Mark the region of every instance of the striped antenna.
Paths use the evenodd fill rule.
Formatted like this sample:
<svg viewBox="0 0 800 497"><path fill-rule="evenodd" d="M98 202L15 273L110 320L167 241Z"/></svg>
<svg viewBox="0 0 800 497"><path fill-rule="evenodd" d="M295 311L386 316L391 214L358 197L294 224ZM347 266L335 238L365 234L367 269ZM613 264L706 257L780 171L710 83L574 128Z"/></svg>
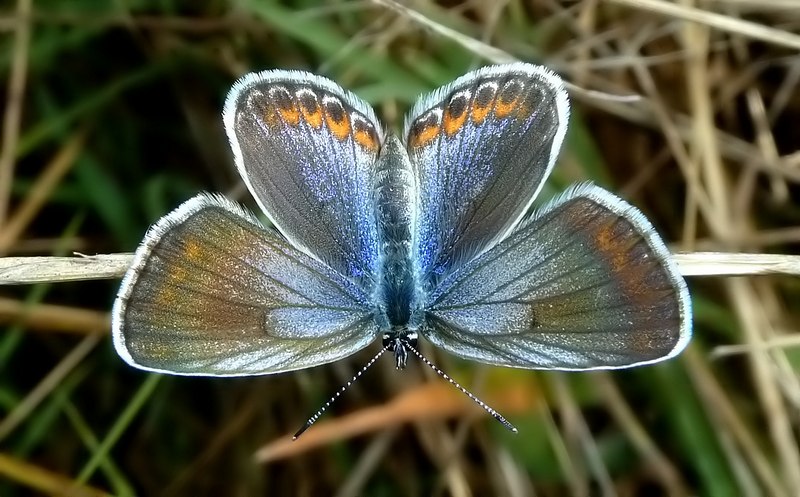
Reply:
<svg viewBox="0 0 800 497"><path fill-rule="evenodd" d="M477 404L507 429L513 433L518 433L517 427L515 427L499 413L477 397L449 376L426 358L407 341L402 339L403 345L413 352L421 361L427 365L439 375L453 385Z"/></svg>
<svg viewBox="0 0 800 497"><path fill-rule="evenodd" d="M294 435L292 441L296 440L309 428L314 424L329 407L336 400L368 369L390 348L391 344L387 344L365 365L322 406L315 414L308 419L305 423Z"/></svg>

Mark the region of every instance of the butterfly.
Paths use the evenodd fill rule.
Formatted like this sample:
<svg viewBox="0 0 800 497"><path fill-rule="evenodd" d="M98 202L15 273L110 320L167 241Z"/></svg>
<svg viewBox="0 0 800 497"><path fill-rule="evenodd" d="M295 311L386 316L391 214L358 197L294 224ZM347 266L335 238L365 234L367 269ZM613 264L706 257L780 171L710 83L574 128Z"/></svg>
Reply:
<svg viewBox="0 0 800 497"><path fill-rule="evenodd" d="M615 369L652 363L678 355L691 337L691 308L687 286L663 241L640 211L612 193L588 183L575 186L531 213L532 204L554 166L567 130L570 103L561 78L546 68L523 62L479 68L420 98L409 112L402 136L385 132L370 105L330 80L307 72L276 70L247 74L231 88L222 117L240 176L274 228L265 227L254 215L220 195L201 193L162 218L147 232L122 283L112 313L113 342L119 355L129 364L146 370L183 375L234 376L277 373L308 368L342 359L380 339L402 369L420 337L456 356L489 364L517 368L575 370Z"/></svg>

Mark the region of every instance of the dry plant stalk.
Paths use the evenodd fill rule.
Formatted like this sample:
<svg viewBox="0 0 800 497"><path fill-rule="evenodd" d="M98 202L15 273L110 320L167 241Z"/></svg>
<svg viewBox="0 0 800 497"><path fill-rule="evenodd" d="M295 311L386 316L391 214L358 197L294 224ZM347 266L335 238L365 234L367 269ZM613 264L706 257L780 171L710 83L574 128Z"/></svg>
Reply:
<svg viewBox="0 0 800 497"><path fill-rule="evenodd" d="M118 254L102 254L91 256L78 254L74 257L8 257L0 258L0 285L12 285L77 281L121 278L132 263L133 254L127 253ZM693 252L673 254L683 276L741 276L775 274L800 275L800 256L776 254L726 253L720 252Z"/></svg>

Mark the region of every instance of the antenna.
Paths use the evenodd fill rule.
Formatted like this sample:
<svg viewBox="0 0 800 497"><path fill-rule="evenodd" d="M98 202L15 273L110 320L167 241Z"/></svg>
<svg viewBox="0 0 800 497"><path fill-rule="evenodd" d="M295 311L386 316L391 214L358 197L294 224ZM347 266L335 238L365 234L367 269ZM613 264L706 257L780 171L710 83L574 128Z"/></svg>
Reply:
<svg viewBox="0 0 800 497"><path fill-rule="evenodd" d="M515 427L499 413L469 391L426 358L404 338L396 338L382 347L380 351L369 361L344 385L313 415L304 424L294 435L292 441L296 440L321 417L326 410L390 348L399 346L405 349L412 351L420 360L434 371L440 376L458 389L483 409L507 429L513 433L518 433L517 427Z"/></svg>
<svg viewBox="0 0 800 497"><path fill-rule="evenodd" d="M417 350L407 340L402 340L403 345L412 351L419 359L433 370L440 376L457 388L483 409L506 428L513 433L518 433L517 427L515 427L499 413L466 389L431 362Z"/></svg>
<svg viewBox="0 0 800 497"><path fill-rule="evenodd" d="M293 441L298 439L303 433L315 423L332 403L336 400L369 368L390 348L391 344L387 344L369 361L344 385L313 415L308 419L305 423L294 435L292 439Z"/></svg>

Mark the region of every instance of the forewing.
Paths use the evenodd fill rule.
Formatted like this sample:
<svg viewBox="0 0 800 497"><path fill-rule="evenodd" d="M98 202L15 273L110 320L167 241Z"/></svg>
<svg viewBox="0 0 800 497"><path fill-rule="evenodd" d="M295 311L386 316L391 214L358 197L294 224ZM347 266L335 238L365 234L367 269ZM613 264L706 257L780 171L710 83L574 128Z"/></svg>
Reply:
<svg viewBox="0 0 800 497"><path fill-rule="evenodd" d="M619 368L654 362L674 356L684 348L691 334L690 298L685 283L667 249L650 224L638 210L601 188L586 185L577 187L538 213L498 245L456 272L431 296L424 335L435 344L459 356L483 362L511 367L570 370Z"/></svg>
<svg viewBox="0 0 800 497"><path fill-rule="evenodd" d="M224 120L238 170L260 207L285 237L297 247L345 275L363 281L366 287L374 272L378 255L377 236L372 203L373 167L383 140L383 133L369 105L329 80L309 73L277 70L250 74L235 83L225 103Z"/></svg>
<svg viewBox="0 0 800 497"><path fill-rule="evenodd" d="M466 75L424 97L411 111L406 121L405 140L419 183L419 219L416 237L417 258L420 262L422 275L434 284L454 268L490 248L510 232L526 212L552 169L565 134L569 111L567 95L560 78L545 68L528 64L517 63L484 68Z"/></svg>
<svg viewBox="0 0 800 497"><path fill-rule="evenodd" d="M185 203L151 228L135 256L133 265L125 277L113 310L112 327L114 344L119 355L133 366L154 371L191 375L233 376L274 373L310 367L343 358L363 348L376 337L377 331L368 310L367 298L361 289L319 262L296 249L274 231L265 229L252 216L223 197L200 195Z"/></svg>

